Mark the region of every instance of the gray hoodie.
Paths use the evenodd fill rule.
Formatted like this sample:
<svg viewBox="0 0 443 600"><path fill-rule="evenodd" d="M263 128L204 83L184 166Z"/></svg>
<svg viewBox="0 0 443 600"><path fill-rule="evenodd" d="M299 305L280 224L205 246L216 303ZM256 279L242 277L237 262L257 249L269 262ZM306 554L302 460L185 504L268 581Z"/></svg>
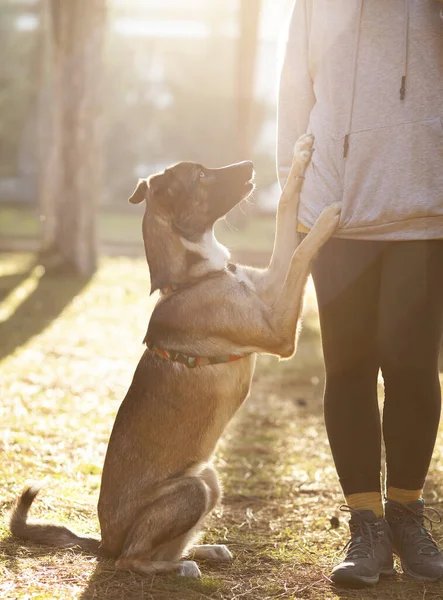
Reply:
<svg viewBox="0 0 443 600"><path fill-rule="evenodd" d="M429 239L443 238L443 22L439 16L441 5L437 0L297 0L293 11L281 80L278 121L278 166L280 181L284 183L291 163L294 143L303 132L310 131L315 135L315 153L307 171L301 198L299 218L301 225L311 228L324 205L342 200L342 213L336 237L379 240Z"/></svg>

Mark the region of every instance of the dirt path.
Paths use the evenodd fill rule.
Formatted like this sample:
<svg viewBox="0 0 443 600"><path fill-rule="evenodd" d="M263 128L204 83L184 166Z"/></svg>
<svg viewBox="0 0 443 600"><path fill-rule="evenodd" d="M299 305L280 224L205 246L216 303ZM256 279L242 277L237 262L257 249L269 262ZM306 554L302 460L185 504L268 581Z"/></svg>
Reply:
<svg viewBox="0 0 443 600"><path fill-rule="evenodd" d="M0 292L2 277L15 276L14 285L24 285L21 300L9 315L6 330L10 334L18 328L20 346L0 363L1 425L0 504L4 517L1 521L0 599L56 599L261 600L274 598L318 600L359 599L408 600L442 600L443 584L426 585L408 580L401 574L371 590L350 591L331 588L327 575L346 540L346 519L337 511L341 498L330 456L321 413L322 372L317 322L311 292L306 306L305 327L296 359L282 364L271 358L261 358L252 394L222 440L216 459L225 487L223 505L211 516L203 541L227 543L236 557L231 566L202 565L203 579L191 582L175 578L146 578L114 571L112 562L68 551L58 552L43 547L24 546L9 538L4 518L26 479L50 478L33 509L33 516L71 525L75 530L97 535L95 511L102 463L111 424L141 351L140 343L152 303L146 299L146 270L142 261L108 259L92 282L80 285L72 280L46 278L40 273L29 275L24 257L11 257L0 262ZM441 432L426 495L437 509L443 505L442 451L443 437ZM17 300L4 294L1 315ZM339 517L340 528L332 528L330 518ZM63 306L55 300L64 290ZM2 336L0 346L13 346ZM66 295L66 289L72 289L72 302ZM441 540L441 528L435 536Z"/></svg>

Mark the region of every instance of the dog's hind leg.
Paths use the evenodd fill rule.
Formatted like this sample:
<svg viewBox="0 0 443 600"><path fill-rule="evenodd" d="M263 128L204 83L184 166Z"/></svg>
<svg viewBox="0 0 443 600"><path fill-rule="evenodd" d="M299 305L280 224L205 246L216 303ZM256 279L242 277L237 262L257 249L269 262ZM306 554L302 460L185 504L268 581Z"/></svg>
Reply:
<svg viewBox="0 0 443 600"><path fill-rule="evenodd" d="M227 546L218 544L202 544L198 545L193 545L187 549L191 558L221 562L228 562L232 561L232 555ZM204 480L211 490L211 503L208 509L208 513L211 512L221 497L221 490L216 471L212 466L208 466L198 475Z"/></svg>
<svg viewBox="0 0 443 600"><path fill-rule="evenodd" d="M213 493L202 477L179 477L164 483L147 502L146 506L140 511L137 518L127 536L123 552L116 562L116 568L146 574L172 573L192 577L199 577L200 573L196 564L192 561L180 561L182 555L196 533L199 526L213 503Z"/></svg>
<svg viewBox="0 0 443 600"><path fill-rule="evenodd" d="M222 562L227 562L232 560L232 555L228 548L224 545L217 544L213 545L209 544L205 544L195 545L196 539L198 539L201 521L194 528L183 536L165 544L155 552L153 560L167 560L172 556L188 555L191 559L198 559ZM207 485L210 491L209 502L207 509L206 514L210 513L220 499L221 495L221 490L216 471L213 466L207 465L198 475Z"/></svg>

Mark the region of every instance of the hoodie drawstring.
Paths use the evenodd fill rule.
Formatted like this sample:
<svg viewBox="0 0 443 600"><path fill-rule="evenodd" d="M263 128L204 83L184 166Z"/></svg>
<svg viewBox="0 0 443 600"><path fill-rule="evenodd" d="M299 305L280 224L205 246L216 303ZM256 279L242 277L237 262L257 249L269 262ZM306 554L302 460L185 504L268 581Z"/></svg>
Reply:
<svg viewBox="0 0 443 600"><path fill-rule="evenodd" d="M410 28L409 24L410 18L410 13L409 0L404 0L405 4L405 17L404 40L404 56L403 71L403 75L401 79L400 98L402 102L405 98L406 90L406 85L408 65L409 45L409 32Z"/></svg>
<svg viewBox="0 0 443 600"><path fill-rule="evenodd" d="M346 158L349 150L349 138L352 126L352 122L355 96L358 59L360 36L362 21L362 17L364 5L364 0L361 0L360 5L358 24L355 36L353 64L353 75L350 107L347 131L344 137L343 150L343 157ZM404 49L403 72L401 79L400 96L400 100L404 102L406 92L409 52L410 20L410 5L409 0L404 0L405 11L404 30Z"/></svg>
<svg viewBox="0 0 443 600"><path fill-rule="evenodd" d="M343 153L343 157L346 158L348 154L349 146L349 137L352 125L352 121L354 105L356 84L357 70L360 36L362 19L364 0L361 0L360 5L358 24L355 36L354 48L353 67L353 77L352 84L351 101L349 115L347 132L344 138Z"/></svg>

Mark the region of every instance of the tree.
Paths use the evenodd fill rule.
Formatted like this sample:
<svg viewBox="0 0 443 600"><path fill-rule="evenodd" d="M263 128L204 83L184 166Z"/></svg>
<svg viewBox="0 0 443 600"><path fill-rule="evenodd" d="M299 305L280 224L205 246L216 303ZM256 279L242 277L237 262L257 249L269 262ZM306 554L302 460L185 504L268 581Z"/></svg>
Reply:
<svg viewBox="0 0 443 600"><path fill-rule="evenodd" d="M249 157L252 151L251 123L254 100L254 89L258 39L261 8L261 0L240 0L239 11L239 26L240 32L238 50L237 94L238 102L238 151L240 160Z"/></svg>
<svg viewBox="0 0 443 600"><path fill-rule="evenodd" d="M54 256L84 275L89 275L96 269L98 249L96 218L98 201L101 193L103 116L102 93L103 53L107 8L107 0L45 0L43 19L47 33L46 61L47 67L41 98L39 138L40 142L39 193L42 218L42 251L49 256Z"/></svg>
<svg viewBox="0 0 443 600"><path fill-rule="evenodd" d="M239 0L239 35L237 53L237 75L236 86L237 108L237 142L236 146L237 160L244 160L251 157L253 148L253 139L252 128L254 104L254 91L257 51L261 5L261 0ZM241 206L236 206L229 212L229 221L238 228L244 226L247 217Z"/></svg>

